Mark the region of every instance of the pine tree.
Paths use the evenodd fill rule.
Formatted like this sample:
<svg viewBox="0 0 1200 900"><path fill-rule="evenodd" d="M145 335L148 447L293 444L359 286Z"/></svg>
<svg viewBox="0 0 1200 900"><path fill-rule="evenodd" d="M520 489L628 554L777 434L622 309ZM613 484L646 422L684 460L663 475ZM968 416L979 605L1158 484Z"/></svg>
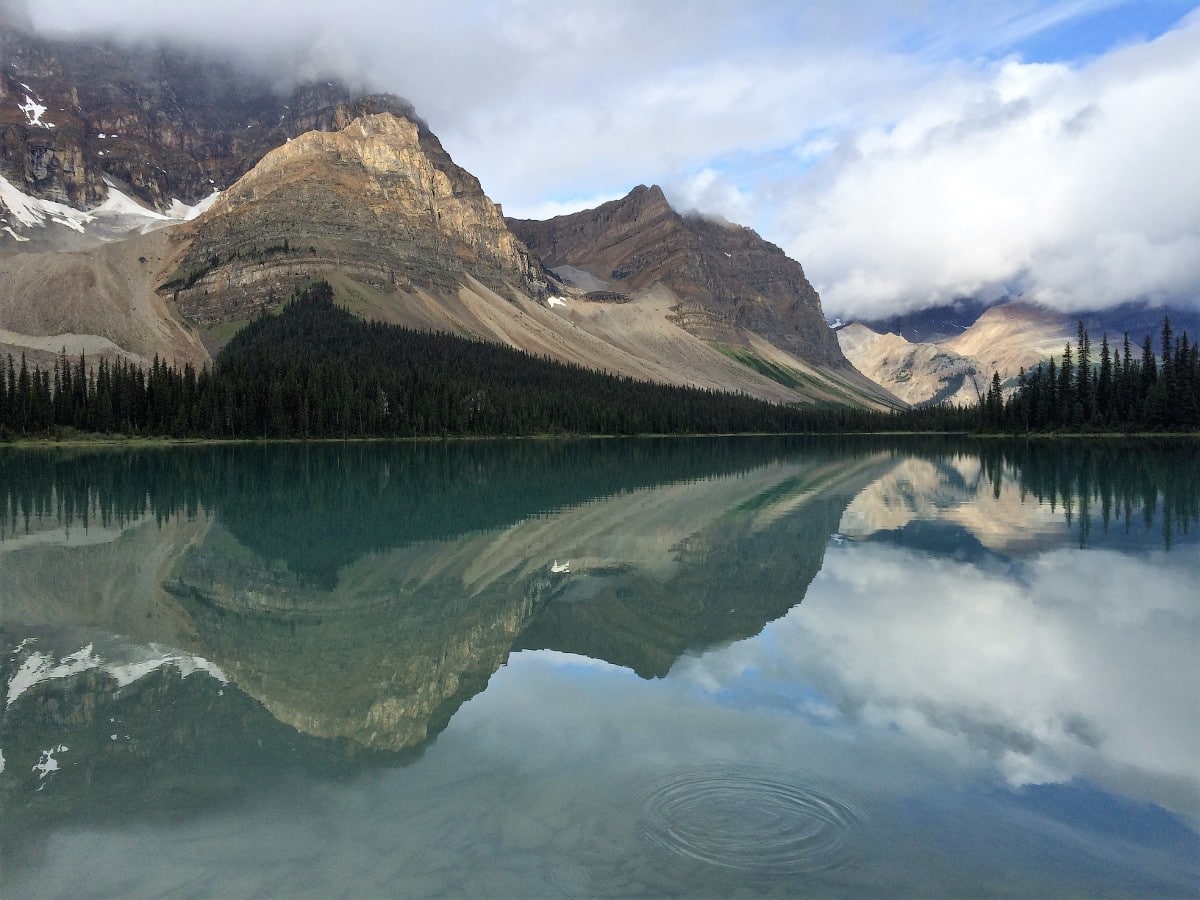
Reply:
<svg viewBox="0 0 1200 900"><path fill-rule="evenodd" d="M1100 424L1106 425L1112 421L1113 387L1113 363L1106 333L1102 338L1099 373L1097 378L1095 396L1095 419Z"/></svg>
<svg viewBox="0 0 1200 900"><path fill-rule="evenodd" d="M1063 425L1068 425L1074 422L1075 402L1076 395L1075 384L1075 378L1071 346L1068 341L1064 348L1059 374L1058 396L1060 407L1058 416L1059 422Z"/></svg>
<svg viewBox="0 0 1200 900"><path fill-rule="evenodd" d="M1077 411L1073 413L1073 420L1077 422L1090 422L1092 411L1092 379L1090 347L1090 338L1082 320L1078 320L1077 345L1078 349L1075 380L1075 401L1078 407Z"/></svg>

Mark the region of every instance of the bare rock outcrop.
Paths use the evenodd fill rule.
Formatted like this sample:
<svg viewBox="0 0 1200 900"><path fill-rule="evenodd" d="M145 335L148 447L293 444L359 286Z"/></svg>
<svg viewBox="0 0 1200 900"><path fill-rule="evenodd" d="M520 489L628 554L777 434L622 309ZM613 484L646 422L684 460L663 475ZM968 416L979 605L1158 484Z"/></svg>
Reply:
<svg viewBox="0 0 1200 900"><path fill-rule="evenodd" d="M569 266L581 269L608 284L611 290L632 293L662 282L680 299L673 313L682 328L710 342L745 346L744 330L758 334L797 357L824 367L850 368L823 316L818 294L809 283L800 264L748 228L696 215L682 215L673 210L659 186L638 186L626 197L589 210L544 221L510 220L509 225L549 267Z"/></svg>
<svg viewBox="0 0 1200 900"><path fill-rule="evenodd" d="M311 131L271 151L196 222L177 231L177 240L190 240L190 248L174 277L164 285L186 316L205 325L241 319L284 298L290 289L322 270L333 269L384 293L425 290L452 295L468 276L501 291L509 283L536 297L544 289L540 265L506 226L499 207L488 198L476 178L452 162L436 138L415 119L387 112L355 118L338 132Z"/></svg>
<svg viewBox="0 0 1200 900"><path fill-rule="evenodd" d="M0 71L0 172L23 193L85 209L103 202L108 194L107 178L149 207L166 210L175 198L190 205L236 181L274 147L310 130L338 130L360 115L386 111L412 116L412 106L391 95L358 96L338 81L307 82L289 91L278 91L267 76L242 71L229 64L171 46L124 48L105 42L45 39L21 27L21 19L8 17L0 30L0 57L6 62Z"/></svg>

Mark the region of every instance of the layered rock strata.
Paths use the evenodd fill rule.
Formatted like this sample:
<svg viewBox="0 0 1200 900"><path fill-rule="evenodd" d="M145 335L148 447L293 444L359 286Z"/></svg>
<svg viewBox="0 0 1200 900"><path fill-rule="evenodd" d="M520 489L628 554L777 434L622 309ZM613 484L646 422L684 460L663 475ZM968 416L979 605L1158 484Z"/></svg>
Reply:
<svg viewBox="0 0 1200 900"><path fill-rule="evenodd" d="M487 197L477 179L454 163L435 137L413 118L387 113L358 117L337 132L311 131L268 153L251 172L234 184L204 216L178 233L177 240L190 240L190 248L175 275L164 284L187 317L205 325L240 319L283 298L290 287L329 267L387 294L424 288L451 293L469 276L500 289L508 281L534 297L543 289L539 264L507 228L499 207Z"/></svg>
<svg viewBox="0 0 1200 900"><path fill-rule="evenodd" d="M760 335L788 352L819 366L849 368L822 313L819 296L807 279L801 265L748 228L696 215L682 215L673 210L659 186L639 186L625 197L590 210L542 221L508 220L511 227L550 268L571 267L588 273L609 291L630 294L660 282L670 288L678 299L672 315L681 328L709 341L747 347L744 330Z"/></svg>

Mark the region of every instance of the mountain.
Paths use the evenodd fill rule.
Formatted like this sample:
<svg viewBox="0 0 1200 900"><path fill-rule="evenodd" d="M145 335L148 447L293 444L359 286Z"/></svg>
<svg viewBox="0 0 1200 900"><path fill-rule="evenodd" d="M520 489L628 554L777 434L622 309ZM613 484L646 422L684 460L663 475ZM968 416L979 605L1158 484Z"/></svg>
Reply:
<svg viewBox="0 0 1200 900"><path fill-rule="evenodd" d="M358 96L336 81L309 82L281 94L268 77L175 47L125 47L106 42L47 40L30 32L19 8L0 7L0 125L0 318L0 354L25 355L34 363L46 365L64 348L70 356L123 357L147 366L155 354L174 362L201 365L212 360L197 329L185 323L167 296L157 290L177 265L183 248L161 232L198 215L270 150L312 130L342 128L357 116L386 110L416 117L409 105L393 96Z"/></svg>
<svg viewBox="0 0 1200 900"><path fill-rule="evenodd" d="M838 331L837 336L842 349L850 361L865 375L883 386L900 399L912 405L946 402L955 405L974 404L989 385L978 361L961 355L934 343L914 343L895 333L878 333L862 323L851 323Z"/></svg>
<svg viewBox="0 0 1200 900"><path fill-rule="evenodd" d="M1031 304L1011 302L986 309L974 322L955 335L938 341L911 342L895 332L881 334L857 322L838 331L838 339L849 360L864 373L912 405L945 402L957 405L973 405L988 388L993 372L998 372L1008 388L1013 388L1020 368L1031 369L1062 351L1065 342L1075 335L1075 325L1064 316Z"/></svg>
<svg viewBox="0 0 1200 900"><path fill-rule="evenodd" d="M0 34L0 57L7 63L0 72L0 171L21 192L86 210L108 199L111 181L118 184L137 201L158 211L169 209L174 199L190 205L236 181L270 150L301 133L341 128L357 115L397 108L411 114L411 107L393 97L357 97L338 81L310 81L284 93L277 90L271 77L174 46L121 46L105 41L49 40L12 24L11 14Z"/></svg>
<svg viewBox="0 0 1200 900"><path fill-rule="evenodd" d="M992 372L999 371L1003 378L1015 377L1020 368L1030 369L1056 354L1060 354L1066 341L1075 337L1078 323L1065 315L1031 304L1011 302L987 310L963 333L944 342L942 346L953 352L978 360L984 375L989 378Z"/></svg>
<svg viewBox="0 0 1200 900"><path fill-rule="evenodd" d="M805 276L801 265L748 228L698 215L683 215L674 210L659 187L641 185L622 198L585 211L541 221L509 219L511 228L582 301L603 306L606 316L617 316L611 309L626 304L655 310L666 322L745 365L790 387L803 388L835 402L863 394L875 405L895 403L848 364L822 312L819 297Z"/></svg>
<svg viewBox="0 0 1200 900"><path fill-rule="evenodd" d="M1078 324L1082 321L1092 341L1094 360L1098 358L1101 339L1106 335L1115 350L1127 332L1136 347L1149 334L1156 352L1164 316L1169 317L1177 333L1200 334L1200 321L1194 313L1174 308L1154 308L1142 303L1128 303L1108 310L1062 313L1033 303L1011 301L988 307L969 301L870 323L852 323L836 333L847 358L862 372L911 405L944 402L961 405L975 403L988 386L993 372L999 373L1007 391L1014 389L1020 369L1030 370L1054 357L1061 357L1065 344L1076 343Z"/></svg>
<svg viewBox="0 0 1200 900"><path fill-rule="evenodd" d="M744 227L674 212L658 188L637 188L625 201L548 223L506 221L475 176L458 166L407 102L387 94L356 95L336 81L316 81L281 91L266 76L170 47L123 48L111 43L44 39L23 29L10 12L0 48L7 65L0 73L0 323L0 351L46 365L64 348L68 354L204 365L239 329L317 277L330 281L340 302L363 317L503 343L540 356L637 379L743 393L776 402L822 402L887 408L899 402L847 364L800 265ZM574 265L575 282L549 270Z"/></svg>
<svg viewBox="0 0 1200 900"><path fill-rule="evenodd" d="M332 269L361 286L416 307L405 295L423 291L450 298L472 280L500 293L519 292L532 299L546 293L540 265L507 228L498 207L487 197L477 179L453 163L436 138L414 117L387 112L356 118L338 132L311 131L271 151L195 222L177 229L175 240L189 245L176 274L166 284L186 318L206 325L244 319L258 309L275 305L291 287L321 269Z"/></svg>

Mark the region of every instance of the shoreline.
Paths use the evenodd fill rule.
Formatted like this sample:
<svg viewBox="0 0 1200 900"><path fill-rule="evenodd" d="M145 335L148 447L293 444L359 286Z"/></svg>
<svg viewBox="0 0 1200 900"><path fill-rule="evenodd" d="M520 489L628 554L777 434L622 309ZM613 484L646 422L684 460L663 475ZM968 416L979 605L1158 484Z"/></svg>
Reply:
<svg viewBox="0 0 1200 900"><path fill-rule="evenodd" d="M430 443L437 442L602 440L635 439L762 437L824 438L885 437L909 438L918 437L953 437L972 440L1038 441L1121 440L1200 440L1200 432L1032 432L1023 434L977 433L954 431L879 431L875 432L745 432L681 434L651 433L623 435L601 434L476 435L416 436L374 436L295 438L194 438L188 437L100 435L57 438L45 436L0 440L0 449L161 448L244 445L297 444Z"/></svg>

